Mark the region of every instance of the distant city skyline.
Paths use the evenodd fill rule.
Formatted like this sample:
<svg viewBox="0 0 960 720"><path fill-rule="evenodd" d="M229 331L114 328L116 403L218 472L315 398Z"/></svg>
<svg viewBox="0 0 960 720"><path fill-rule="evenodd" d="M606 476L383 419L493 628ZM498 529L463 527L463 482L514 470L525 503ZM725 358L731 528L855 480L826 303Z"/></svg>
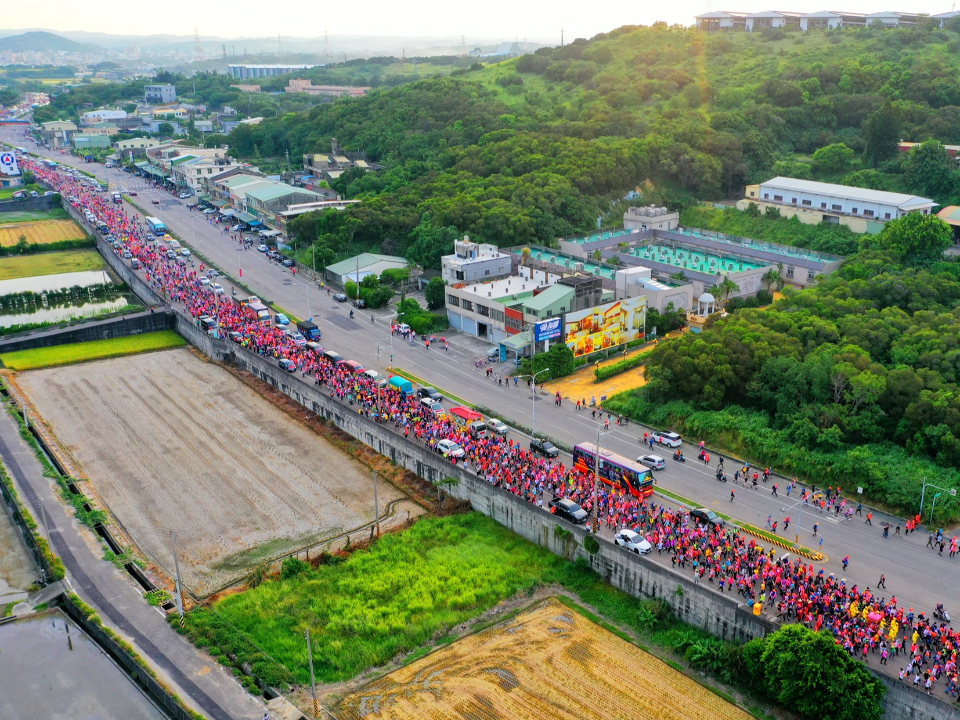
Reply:
<svg viewBox="0 0 960 720"><path fill-rule="evenodd" d="M41 28L53 31L80 31L140 35L167 34L192 36L196 26L202 36L242 39L281 35L293 37L322 37L325 30L331 35L398 36L452 38L464 37L468 46L482 41L513 40L559 44L562 27L566 43L578 37L588 38L624 25L648 25L661 20L669 24L692 25L694 16L707 10L706 0L681 0L667 4L618 0L597 0L588 5L572 0L488 0L484 3L455 4L445 0L418 0L412 4L391 0L367 0L335 6L319 6L312 0L274 0L268 5L250 0L234 0L228 8L185 0L165 0L162 5L146 6L135 12L126 0L94 0L85 4L70 0L50 0L39 15L37 8L24 3L9 4L0 19L6 32L19 28ZM951 11L951 3L940 0L921 0L899 3L886 0L845 0L835 6L849 12L901 11L934 14ZM769 0L711 2L710 9L755 12L772 9ZM777 4L775 9L811 12L834 6L824 2L823 7L797 1Z"/></svg>

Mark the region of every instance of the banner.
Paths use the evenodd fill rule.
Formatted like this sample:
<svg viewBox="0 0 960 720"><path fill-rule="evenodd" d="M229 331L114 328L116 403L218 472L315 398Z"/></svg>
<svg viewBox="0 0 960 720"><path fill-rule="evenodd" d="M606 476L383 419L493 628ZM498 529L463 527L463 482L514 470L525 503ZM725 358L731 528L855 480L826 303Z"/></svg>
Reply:
<svg viewBox="0 0 960 720"><path fill-rule="evenodd" d="M15 156L13 152L2 152L0 155L0 174L9 175L19 175L20 173Z"/></svg>
<svg viewBox="0 0 960 720"><path fill-rule="evenodd" d="M585 310L565 314L566 333L564 341L577 358L609 348L614 347L643 338L646 307L646 296L639 296L610 303Z"/></svg>
<svg viewBox="0 0 960 720"><path fill-rule="evenodd" d="M561 318L555 317L535 323L534 330L534 341L538 342L557 338L561 336Z"/></svg>

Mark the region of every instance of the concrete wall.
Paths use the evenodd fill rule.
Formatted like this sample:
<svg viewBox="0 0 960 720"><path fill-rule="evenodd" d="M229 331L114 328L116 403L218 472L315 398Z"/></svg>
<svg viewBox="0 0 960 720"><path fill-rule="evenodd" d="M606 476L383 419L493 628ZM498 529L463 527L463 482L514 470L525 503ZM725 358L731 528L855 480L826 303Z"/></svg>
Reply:
<svg viewBox="0 0 960 720"><path fill-rule="evenodd" d="M37 212L50 210L61 206L61 202L59 194L52 196L28 197L17 199L11 199L0 202L0 213L7 212Z"/></svg>
<svg viewBox="0 0 960 720"><path fill-rule="evenodd" d="M128 316L99 321L84 322L74 326L22 333L0 339L0 352L10 352L71 343L101 340L176 328L176 315L171 311L165 312L142 312Z"/></svg>

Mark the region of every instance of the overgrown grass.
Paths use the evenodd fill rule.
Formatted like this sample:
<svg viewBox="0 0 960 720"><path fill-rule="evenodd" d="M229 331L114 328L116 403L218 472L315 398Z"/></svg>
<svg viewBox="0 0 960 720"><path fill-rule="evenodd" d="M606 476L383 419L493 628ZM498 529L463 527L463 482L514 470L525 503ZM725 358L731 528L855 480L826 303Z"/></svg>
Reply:
<svg viewBox="0 0 960 720"><path fill-rule="evenodd" d="M105 269L106 263L96 250L81 249L58 252L40 253L35 255L0 258L0 281L9 279L22 278Z"/></svg>
<svg viewBox="0 0 960 720"><path fill-rule="evenodd" d="M325 683L349 679L368 667L381 665L400 654L410 652L444 635L446 631L518 593L530 591L545 581L557 577L564 563L549 552L520 538L484 515L473 514L424 519L403 533L386 535L369 550L355 553L342 563L310 569L289 578L265 582L254 589L224 598L215 605L216 613L203 609L189 614L186 626L194 641L250 662L256 672L273 684L287 675L257 653L227 623L234 626L264 651L284 665L301 684L309 681L304 630L311 628L317 678Z"/></svg>
<svg viewBox="0 0 960 720"><path fill-rule="evenodd" d="M7 224L39 221L48 220L62 220L71 219L68 213L65 209L57 207L47 211L17 211L0 213L0 225Z"/></svg>
<svg viewBox="0 0 960 720"><path fill-rule="evenodd" d="M0 355L0 359L6 367L20 371L115 357L184 346L187 342L172 330L162 331L100 341L95 341L13 352Z"/></svg>

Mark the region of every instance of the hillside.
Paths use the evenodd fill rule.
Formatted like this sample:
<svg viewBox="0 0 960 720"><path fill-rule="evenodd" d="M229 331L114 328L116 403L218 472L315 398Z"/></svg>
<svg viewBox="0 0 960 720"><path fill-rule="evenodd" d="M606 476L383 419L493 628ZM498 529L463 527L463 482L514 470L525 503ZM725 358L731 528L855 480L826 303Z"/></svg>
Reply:
<svg viewBox="0 0 960 720"><path fill-rule="evenodd" d="M332 135L348 150L361 149L391 169L378 176L341 178L340 189L365 204L326 221L308 217L301 225L303 241L322 237L317 256L342 255L353 242L411 253L411 258L436 265L436 241L454 231L503 245L552 241L555 237L593 227L600 216L614 223L622 208L615 200L641 186L646 200L685 205L696 199L719 199L741 191L743 185L778 173L929 193L943 203L958 195L955 172L933 156L934 181L925 166L911 168L895 149L898 138L960 142L960 35L953 29L920 29L708 34L694 30L660 27L625 27L597 37L496 64L475 64L451 75L287 115L235 131L229 142L243 155L267 157L327 150ZM813 159L819 148L834 147Z"/></svg>
<svg viewBox="0 0 960 720"><path fill-rule="evenodd" d="M25 52L32 51L36 52L59 51L72 53L99 54L105 53L102 47L89 43L80 43L49 32L41 31L30 31L23 34L0 38L0 51Z"/></svg>

